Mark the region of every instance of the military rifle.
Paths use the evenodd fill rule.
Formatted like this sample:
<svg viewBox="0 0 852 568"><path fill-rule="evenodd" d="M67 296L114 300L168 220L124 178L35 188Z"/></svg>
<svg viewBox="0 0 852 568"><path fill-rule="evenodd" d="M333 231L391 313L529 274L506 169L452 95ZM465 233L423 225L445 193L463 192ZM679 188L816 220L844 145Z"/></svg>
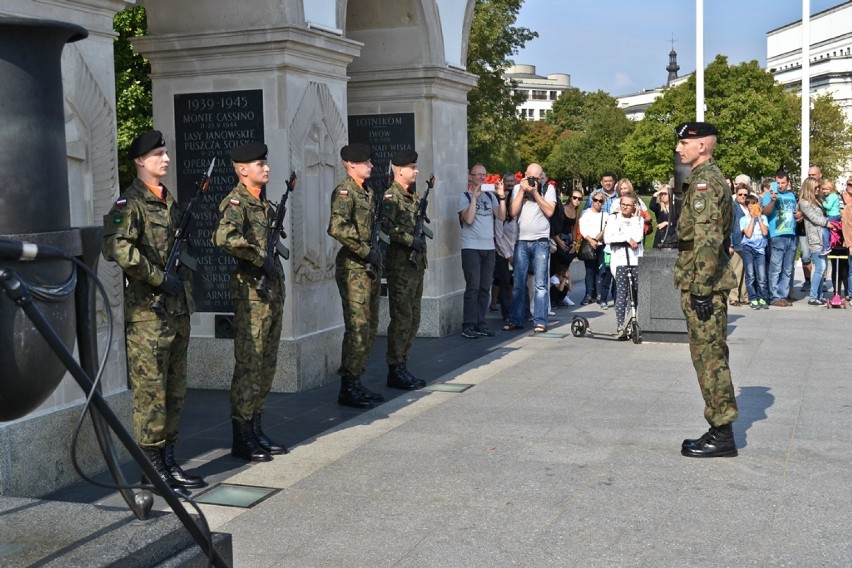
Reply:
<svg viewBox="0 0 852 568"><path fill-rule="evenodd" d="M377 179L375 183L371 184L373 192L374 208L370 239L370 250L375 251L382 257L384 253L382 243L389 244L389 238L382 230L382 220L384 208L383 202L385 193L391 185L393 181L392 165L389 160L387 174L384 183ZM382 270L382 263L378 266L368 263L366 269L367 274L371 280L375 280L381 276Z"/></svg>
<svg viewBox="0 0 852 568"><path fill-rule="evenodd" d="M290 251L282 242L287 236L283 229L283 225L286 214L286 204L290 193L294 191L297 178L295 171L292 171L290 176L286 183L286 190L279 203L276 208L276 217L275 221L269 230L266 250L267 258L275 258L276 253L286 260L290 258ZM268 299L268 277L264 273L259 280L255 288L259 296L264 300ZM277 266L277 257L274 262Z"/></svg>
<svg viewBox="0 0 852 568"><path fill-rule="evenodd" d="M196 185L197 189L196 193L189 202L183 213L164 267L164 274L171 274L177 277L177 270L182 260L185 265L194 270L195 262L191 257L183 256L188 239L187 233L192 217L193 211L201 195L207 191L215 164L217 158L213 157L207 171ZM149 308L162 319L167 320L166 306L166 294L161 292L154 299Z"/></svg>
<svg viewBox="0 0 852 568"><path fill-rule="evenodd" d="M434 238L432 231L427 225L430 221L426 212L428 204L428 198L430 190L434 187L435 178L433 173L426 182L427 188L423 196L420 201L415 219L415 225L413 233L413 238L423 240L424 236L431 239ZM412 251L409 256L410 263L416 264L418 255L418 251Z"/></svg>

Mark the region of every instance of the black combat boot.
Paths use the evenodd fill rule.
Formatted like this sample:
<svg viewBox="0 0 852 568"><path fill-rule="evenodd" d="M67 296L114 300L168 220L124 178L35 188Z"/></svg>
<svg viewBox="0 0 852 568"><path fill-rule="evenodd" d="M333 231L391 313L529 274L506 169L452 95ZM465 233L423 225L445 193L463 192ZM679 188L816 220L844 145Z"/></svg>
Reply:
<svg viewBox="0 0 852 568"><path fill-rule="evenodd" d="M389 365L389 372L387 378L387 386L393 388L408 390L415 390L426 385L413 377L413 376L406 372L405 363L394 365Z"/></svg>
<svg viewBox="0 0 852 568"><path fill-rule="evenodd" d="M191 476L185 473L182 469L176 462L174 455L175 444L166 444L162 451L162 456L164 464L175 481L184 487L193 488L200 488L208 485L202 477L198 476Z"/></svg>
<svg viewBox="0 0 852 568"><path fill-rule="evenodd" d="M179 484L172 476L164 463L161 449L143 449L144 453L155 469L160 479L168 485L177 496L185 498L189 498L191 494L187 489ZM141 482L145 485L150 483L144 471ZM156 485L152 490L156 494L161 494Z"/></svg>
<svg viewBox="0 0 852 568"><path fill-rule="evenodd" d="M233 441L231 455L248 461L267 462L273 460L272 455L260 446L254 435L251 422L232 419Z"/></svg>
<svg viewBox="0 0 852 568"><path fill-rule="evenodd" d="M383 395L370 390L360 382L360 389L364 397L365 398L374 403L378 403L386 401Z"/></svg>
<svg viewBox="0 0 852 568"><path fill-rule="evenodd" d="M690 457L733 457L738 455L733 433L732 426L730 424L718 427L711 427L702 437L692 440L684 440L681 452L683 456Z"/></svg>
<svg viewBox="0 0 852 568"><path fill-rule="evenodd" d="M289 449L285 446L272 441L264 432L261 425L261 414L254 414L251 422L252 430L255 438L262 449L266 450L269 454L276 455L285 454L289 453Z"/></svg>
<svg viewBox="0 0 852 568"><path fill-rule="evenodd" d="M426 381L416 378L407 368L406 362L404 362L399 365L402 367L402 373L406 376L409 381L415 385L416 385L417 390L426 386Z"/></svg>
<svg viewBox="0 0 852 568"><path fill-rule="evenodd" d="M364 388L361 384L359 377L344 376L341 380L341 385L338 398L338 404L358 408L373 408L375 404L374 401L370 400L365 393Z"/></svg>

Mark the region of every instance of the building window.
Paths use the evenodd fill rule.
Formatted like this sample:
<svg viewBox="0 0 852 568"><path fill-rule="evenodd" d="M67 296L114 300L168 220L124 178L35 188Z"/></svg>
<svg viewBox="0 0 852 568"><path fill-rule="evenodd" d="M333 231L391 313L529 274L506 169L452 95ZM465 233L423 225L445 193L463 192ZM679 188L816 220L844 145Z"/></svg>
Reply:
<svg viewBox="0 0 852 568"><path fill-rule="evenodd" d="M558 92L556 91L550 91L550 100L552 101L557 100L558 96Z"/></svg>
<svg viewBox="0 0 852 568"><path fill-rule="evenodd" d="M531 99L534 100L547 100L548 95L547 91L539 90L532 90L531 93Z"/></svg>
<svg viewBox="0 0 852 568"><path fill-rule="evenodd" d="M546 115L546 109L539 109L539 119L544 119Z"/></svg>

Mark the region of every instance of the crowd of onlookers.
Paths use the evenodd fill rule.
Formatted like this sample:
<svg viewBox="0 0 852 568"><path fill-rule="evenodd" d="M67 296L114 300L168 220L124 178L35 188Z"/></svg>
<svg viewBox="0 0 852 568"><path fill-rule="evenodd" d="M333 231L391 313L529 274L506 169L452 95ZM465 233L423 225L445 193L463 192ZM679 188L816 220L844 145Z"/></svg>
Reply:
<svg viewBox="0 0 852 568"><path fill-rule="evenodd" d="M523 327L525 321L532 321L535 333L547 331L548 319L558 307L574 305L570 267L575 258L585 263L585 283L581 306L595 303L604 311L614 302L619 335L623 338L626 310L636 302L636 288L645 237L653 229L653 248L677 250L677 201L672 182L659 186L647 205L636 193L630 180L605 171L598 187L587 194L575 187L561 200L555 185L538 164L531 164L524 173L489 176L481 163L470 169L468 189L460 195L458 208L461 228L462 265L466 282L462 334L469 338L495 335L485 322L488 310L501 312L505 332ZM852 197L852 176L840 189L816 167L811 167L798 192L793 189L788 172L780 171L756 184L744 173L728 180L732 194L734 219L727 249L739 284L729 292L729 305L761 309L790 306L795 299L792 289L794 266L798 254L805 278L801 291L808 293L808 305L825 305L824 286L834 287L835 296L848 300L852 277L848 270L852 239Z"/></svg>

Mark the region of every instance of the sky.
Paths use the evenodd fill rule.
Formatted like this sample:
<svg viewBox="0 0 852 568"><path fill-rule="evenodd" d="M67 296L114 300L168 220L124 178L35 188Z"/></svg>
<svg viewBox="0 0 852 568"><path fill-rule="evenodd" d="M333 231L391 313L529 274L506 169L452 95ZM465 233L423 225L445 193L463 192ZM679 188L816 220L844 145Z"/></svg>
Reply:
<svg viewBox="0 0 852 568"><path fill-rule="evenodd" d="M668 74L666 70L673 40L681 76L695 71L695 0L525 0L518 15L517 25L537 31L539 36L512 58L514 62L535 65L537 74L565 73L571 76L571 85L585 91L602 90L616 96L628 94L665 85ZM730 65L756 59L763 68L766 63L766 33L802 19L802 0L704 0L704 46L705 66L719 54L727 55ZM839 0L811 0L811 15L844 3Z"/></svg>

